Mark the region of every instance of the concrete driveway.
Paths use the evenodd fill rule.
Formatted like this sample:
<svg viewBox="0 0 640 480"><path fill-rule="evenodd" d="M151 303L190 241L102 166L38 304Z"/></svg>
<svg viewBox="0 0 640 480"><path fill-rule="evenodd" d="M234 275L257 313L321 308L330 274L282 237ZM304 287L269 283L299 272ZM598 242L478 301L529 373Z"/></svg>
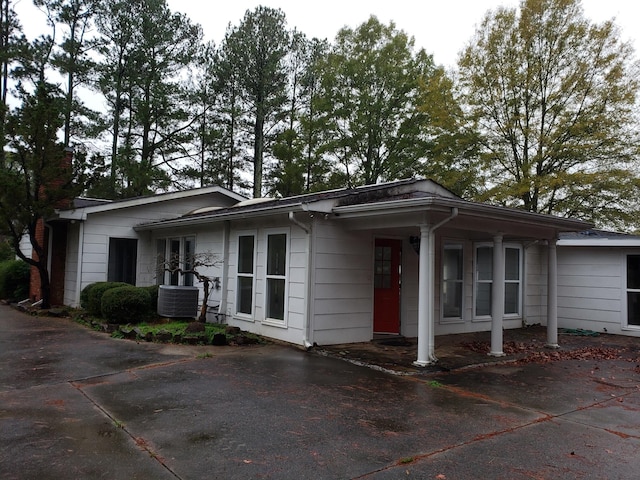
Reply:
<svg viewBox="0 0 640 480"><path fill-rule="evenodd" d="M31 317L0 306L0 476L4 479L348 479L481 479L633 479L640 470L640 352L631 350L616 360L575 360L539 364L490 366L428 375L396 376L284 346L234 347L177 347L112 339L63 319Z"/></svg>

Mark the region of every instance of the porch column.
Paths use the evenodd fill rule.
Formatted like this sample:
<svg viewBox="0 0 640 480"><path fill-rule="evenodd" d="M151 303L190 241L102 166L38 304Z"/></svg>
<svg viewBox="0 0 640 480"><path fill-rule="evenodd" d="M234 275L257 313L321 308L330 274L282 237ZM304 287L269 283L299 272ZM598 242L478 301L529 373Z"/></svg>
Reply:
<svg viewBox="0 0 640 480"><path fill-rule="evenodd" d="M557 297L557 239L554 238L548 241L548 281L547 304L547 342L546 346L550 348L559 348L558 341Z"/></svg>
<svg viewBox="0 0 640 480"><path fill-rule="evenodd" d="M493 269L491 303L491 313L492 319L490 356L500 357L505 355L503 352L503 324L505 295L504 291L505 275L505 265L503 243L503 236L499 234L493 238Z"/></svg>
<svg viewBox="0 0 640 480"><path fill-rule="evenodd" d="M418 355L414 365L422 367L432 364L438 360L435 356L434 323L433 301L434 297L434 274L435 254L434 235L429 225L420 225L420 231L421 235L420 240L418 295Z"/></svg>

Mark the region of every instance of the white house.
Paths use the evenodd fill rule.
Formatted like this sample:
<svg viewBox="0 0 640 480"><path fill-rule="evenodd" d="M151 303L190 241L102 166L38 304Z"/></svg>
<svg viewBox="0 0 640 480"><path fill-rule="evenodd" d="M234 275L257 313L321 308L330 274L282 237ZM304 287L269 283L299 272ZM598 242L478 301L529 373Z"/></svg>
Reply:
<svg viewBox="0 0 640 480"><path fill-rule="evenodd" d="M52 303L79 306L80 291L90 283L109 280L122 281L137 285L151 285L156 282L155 259L150 260L147 253L156 247L147 244L133 228L137 225L145 222L176 218L203 207L227 207L246 198L219 187L210 187L116 201L79 198L74 200L73 208L57 211L57 215L46 223L46 233L49 255L48 259L52 288ZM183 244L178 248L189 248Z"/></svg>
<svg viewBox="0 0 640 480"><path fill-rule="evenodd" d="M562 234L558 242L558 322L561 327L589 330L640 337L640 237L596 230Z"/></svg>
<svg viewBox="0 0 640 480"><path fill-rule="evenodd" d="M167 242L195 242L194 251L217 253L223 262L216 272L222 280L217 299L228 323L259 334L304 346L369 341L376 332L418 337L418 366L434 362L434 335L491 330L491 355L503 355L502 329L519 327L526 323L542 323L548 325L548 344L557 345L557 268L556 241L560 232L585 230L591 226L584 222L465 201L430 180L406 180L351 189L342 189L282 199L259 199L240 202L227 208L196 212L177 218L142 222L134 228L139 237L138 261L141 271L166 249ZM137 277L149 284L151 276Z"/></svg>
<svg viewBox="0 0 640 480"><path fill-rule="evenodd" d="M92 282L110 280L125 281L141 286L156 284L192 284L193 278L157 271L158 257L177 255L186 260L194 253L215 253L221 264L202 273L221 278L212 300L228 323L249 331L304 346L369 341L377 334L397 334L418 338L417 366L434 363L434 335L491 330L491 355L503 356L503 329L536 323L547 325L549 345L557 345L558 304L564 297L564 283L560 288L556 242L561 232L578 232L591 228L585 222L465 201L430 180L411 179L350 189L340 189L281 199L246 199L225 189L213 187L120 201L77 200L73 209L61 210L47 223L51 255L61 267L51 269L52 282L62 287L61 302L77 307L81 290Z"/></svg>

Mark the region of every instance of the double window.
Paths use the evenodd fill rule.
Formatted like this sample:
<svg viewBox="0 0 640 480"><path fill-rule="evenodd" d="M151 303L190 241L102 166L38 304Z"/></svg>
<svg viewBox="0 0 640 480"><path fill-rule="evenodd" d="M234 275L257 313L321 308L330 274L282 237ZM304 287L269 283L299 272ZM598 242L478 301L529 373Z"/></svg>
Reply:
<svg viewBox="0 0 640 480"><path fill-rule="evenodd" d="M478 245L475 249L474 304L474 317L491 316L493 280L493 247L489 245ZM505 266L504 277L504 314L515 316L520 314L522 299L522 247L505 245L504 250L504 262Z"/></svg>
<svg viewBox="0 0 640 480"><path fill-rule="evenodd" d="M193 264L195 252L195 236L182 237L158 239L156 243L157 266L156 275L157 284L192 286L194 285L194 274L188 272L193 269Z"/></svg>
<svg viewBox="0 0 640 480"><path fill-rule="evenodd" d="M264 263L260 262L264 269L260 275L264 274L264 321L279 324L285 323L286 311L286 295L288 260L288 233L280 231L268 231L265 237L264 252L261 248L260 258L264 258ZM254 301L256 297L255 293L257 272L256 265L257 261L256 238L255 234L239 234L237 242L237 271L236 314L253 318L255 309Z"/></svg>

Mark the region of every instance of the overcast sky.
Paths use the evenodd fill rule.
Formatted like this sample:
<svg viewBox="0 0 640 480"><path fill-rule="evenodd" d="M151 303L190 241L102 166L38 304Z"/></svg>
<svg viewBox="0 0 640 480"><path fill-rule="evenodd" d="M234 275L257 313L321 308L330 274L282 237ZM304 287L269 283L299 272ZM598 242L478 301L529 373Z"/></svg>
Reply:
<svg viewBox="0 0 640 480"><path fill-rule="evenodd" d="M375 15L385 24L393 20L398 28L403 30L415 38L417 45L433 55L436 63L451 67L455 65L458 52L466 45L486 11L501 5L518 6L519 0L327 0L320 1L281 0L168 0L171 10L185 12L193 21L201 24L207 40L220 43L229 24L238 25L247 10L253 10L258 4L281 9L285 12L290 29L295 27L309 37L333 39L342 26L356 27L367 20L370 15ZM637 51L640 45L638 30L640 26L640 2L636 0L582 0L586 16L598 22L615 17L617 24L621 27L623 40L634 40ZM43 16L31 6L31 0L19 0L16 7L27 34L31 39L41 33Z"/></svg>

